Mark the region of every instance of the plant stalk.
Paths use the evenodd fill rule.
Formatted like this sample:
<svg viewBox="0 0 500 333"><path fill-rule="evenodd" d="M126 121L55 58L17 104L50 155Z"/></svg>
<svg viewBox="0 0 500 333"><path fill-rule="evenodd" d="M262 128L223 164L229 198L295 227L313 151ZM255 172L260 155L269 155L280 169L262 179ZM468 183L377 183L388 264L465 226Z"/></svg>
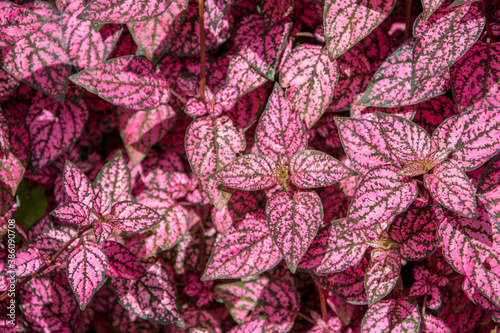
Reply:
<svg viewBox="0 0 500 333"><path fill-rule="evenodd" d="M326 300L323 286L316 281L317 286L319 294L320 300L321 313L323 321L327 322L328 320L328 316L326 304Z"/></svg>
<svg viewBox="0 0 500 333"><path fill-rule="evenodd" d="M412 4L412 0L408 0L407 3L406 13L405 30L405 40L408 40L411 36L411 29L412 31L411 24L411 16Z"/></svg>
<svg viewBox="0 0 500 333"><path fill-rule="evenodd" d="M204 100L204 94L206 82L206 72L205 74L206 67L205 60L206 62L205 47L205 41L204 18L204 0L198 0L199 10L199 26L200 32L199 30L200 36L200 95L203 102Z"/></svg>
<svg viewBox="0 0 500 333"><path fill-rule="evenodd" d="M487 33L489 40L490 43L494 43L496 42L495 37L491 28L490 23L493 22L492 8L491 4L491 0L485 0L486 14L486 20L485 25L487 32Z"/></svg>

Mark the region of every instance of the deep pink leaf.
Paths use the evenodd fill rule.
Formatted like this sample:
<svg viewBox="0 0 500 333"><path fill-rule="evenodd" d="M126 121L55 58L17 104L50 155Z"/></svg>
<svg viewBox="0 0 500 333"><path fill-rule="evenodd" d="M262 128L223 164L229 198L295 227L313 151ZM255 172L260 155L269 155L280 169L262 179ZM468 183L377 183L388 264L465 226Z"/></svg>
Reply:
<svg viewBox="0 0 500 333"><path fill-rule="evenodd" d="M328 186L319 192L320 197L323 203L324 215L324 222L327 223L347 216L347 211L349 204L346 194L342 188L338 184L336 185Z"/></svg>
<svg viewBox="0 0 500 333"><path fill-rule="evenodd" d="M0 4L0 15L1 19L0 24L0 47L6 47L14 44L21 39L36 31L44 24L45 18L30 10L9 1L2 1Z"/></svg>
<svg viewBox="0 0 500 333"><path fill-rule="evenodd" d="M121 24L129 22L140 21L146 20L161 15L167 8L167 4L168 3L156 0L150 0L138 2L130 1L123 1L113 2L106 0L93 0L78 17L79 19L87 21L93 21L99 23L114 23Z"/></svg>
<svg viewBox="0 0 500 333"><path fill-rule="evenodd" d="M10 96L19 85L20 83L11 75L7 72L0 68L0 99L6 98Z"/></svg>
<svg viewBox="0 0 500 333"><path fill-rule="evenodd" d="M295 5L295 2L290 0L281 0L274 2L265 2L262 4L261 13L262 19L264 23L264 31L269 33L269 30L280 22L282 18L283 18L289 14Z"/></svg>
<svg viewBox="0 0 500 333"><path fill-rule="evenodd" d="M277 184L277 177L275 173L277 167L275 161L266 155L250 154L239 157L228 164L214 176L216 180L228 187L248 191L252 191L270 188Z"/></svg>
<svg viewBox="0 0 500 333"><path fill-rule="evenodd" d="M183 327L184 323L180 313L180 308L177 299L176 291L173 282L172 270L159 259L149 259L142 264L145 270L143 278L135 280L129 279L113 278L112 283L116 291L118 301L122 306L135 315L140 318L146 319L164 325L175 325Z"/></svg>
<svg viewBox="0 0 500 333"><path fill-rule="evenodd" d="M290 179L293 184L301 188L307 189L312 188L329 186L343 179L356 175L353 171L348 168L338 160L323 152L312 150L306 150L295 154L294 154L290 161Z"/></svg>
<svg viewBox="0 0 500 333"><path fill-rule="evenodd" d="M61 205L51 212L51 216L52 215L62 220L81 227L87 226L91 224L90 217L90 212L88 207L84 204L80 202L73 201L66 204Z"/></svg>
<svg viewBox="0 0 500 333"><path fill-rule="evenodd" d="M94 187L100 189L109 196L112 202L126 201L131 199L131 177L129 168L123 157L121 151L118 151L111 160L102 167L94 182Z"/></svg>
<svg viewBox="0 0 500 333"><path fill-rule="evenodd" d="M253 90L239 98L237 102L235 107L228 112L227 116L232 120L236 127L244 131L248 129L255 123L256 123L261 112L265 107L267 101L266 90L266 86L262 86L254 90ZM241 93L239 91L238 95Z"/></svg>
<svg viewBox="0 0 500 333"><path fill-rule="evenodd" d="M419 332L420 322L420 315L418 305L410 298L404 297L397 300L393 299L379 302L368 309L363 319L361 326L361 332Z"/></svg>
<svg viewBox="0 0 500 333"><path fill-rule="evenodd" d="M343 147L352 164L352 167L362 174L365 174L373 168L379 166L387 164L397 165L397 164L384 138L378 123L369 120L349 118L344 118L336 117L335 122L338 128Z"/></svg>
<svg viewBox="0 0 500 333"><path fill-rule="evenodd" d="M147 229L160 222L160 215L153 210L141 204L134 203L129 201L122 201L124 202L119 202L113 205L112 210L112 218L111 223L117 228L129 233L138 233Z"/></svg>
<svg viewBox="0 0 500 333"><path fill-rule="evenodd" d="M266 208L267 222L275 243L277 244L288 266L292 272L295 272L297 266L313 240L323 219L323 211L321 201L318 195L314 192L296 192L294 196L290 197L287 193L280 191L276 191L268 201Z"/></svg>
<svg viewBox="0 0 500 333"><path fill-rule="evenodd" d="M500 220L500 154L490 162L486 169L482 174L481 179L477 188L478 202L483 203L485 207L489 214L494 218Z"/></svg>
<svg viewBox="0 0 500 333"><path fill-rule="evenodd" d="M434 131L432 136L433 142L438 149L449 149L453 150L449 157L454 163L466 171L470 171L477 168L483 164L493 156L500 150L500 112L494 108L489 109L483 109L473 110L447 119Z"/></svg>
<svg viewBox="0 0 500 333"><path fill-rule="evenodd" d="M332 58L337 58L373 31L377 26L383 22L390 13L395 5L395 1L385 1L373 0L360 2L358 1L349 1L346 3L336 0L326 0L324 7L324 25L326 44L329 52Z"/></svg>
<svg viewBox="0 0 500 333"><path fill-rule="evenodd" d="M63 180L64 188L65 192L72 201L79 202L85 205L90 207L91 203L94 198L94 191L92 185L90 181L84 173L75 165L71 161L66 161L63 173Z"/></svg>
<svg viewBox="0 0 500 333"><path fill-rule="evenodd" d="M99 245L89 241L83 241L73 249L68 258L67 265L67 274L69 282L82 311L85 308L93 296L100 288L104 284L105 280L108 263L106 255Z"/></svg>
<svg viewBox="0 0 500 333"><path fill-rule="evenodd" d="M40 91L63 104L69 80L71 63L65 47L62 42L62 36L60 28L56 23L48 22L43 25L39 30L26 38L18 42L11 48L3 49L3 69L19 80Z"/></svg>
<svg viewBox="0 0 500 333"><path fill-rule="evenodd" d="M10 148L11 141L10 136L10 125L8 120L3 114L1 108L0 109L0 150L6 155L8 155Z"/></svg>
<svg viewBox="0 0 500 333"><path fill-rule="evenodd" d="M294 153L304 150L307 146L307 141L305 128L297 113L294 112L290 104L284 97L283 90L276 83L273 92L269 98L268 102L257 126L255 137L257 150L261 153L270 157L277 161L281 159L288 161Z"/></svg>
<svg viewBox="0 0 500 333"><path fill-rule="evenodd" d="M310 129L323 114L332 100L333 92L339 77L339 72L336 61L332 61L326 51L321 48L323 47L304 44L293 49L286 59L280 71L280 83L282 87L287 89L287 98L299 113L305 124Z"/></svg>
<svg viewBox="0 0 500 333"><path fill-rule="evenodd" d="M70 77L71 81L98 95L102 98L114 104L136 110L147 110L152 108L156 108L167 103L170 95L167 84L155 71L152 63L143 58L130 56L112 59L80 72Z"/></svg>
<svg viewBox="0 0 500 333"><path fill-rule="evenodd" d="M348 212L348 216L356 221L357 224L365 228L369 228L379 234L392 222L393 216L404 212L416 198L418 193L417 186L413 181L405 181L397 175L399 169L393 166L387 165L374 168L367 173L359 185L350 204Z"/></svg>
<svg viewBox="0 0 500 333"><path fill-rule="evenodd" d="M233 223L235 221L246 214L246 213L258 210L260 206L258 200L258 194L254 192L238 191L233 191L231 198L225 207L220 212L214 207L211 211L212 222L215 224L217 231L222 233L230 227Z"/></svg>
<svg viewBox="0 0 500 333"><path fill-rule="evenodd" d="M476 219L476 207L475 190L467 176L463 171L450 162L444 162L433 169L433 173L424 175L424 182L425 186L430 192L433 198L446 208L451 210L463 216Z"/></svg>
<svg viewBox="0 0 500 333"><path fill-rule="evenodd" d="M369 305L372 305L381 300L392 291L400 277L401 259L398 249L385 250L379 249L374 249L371 253L371 257L370 264L366 272L365 279L365 287L368 298Z"/></svg>
<svg viewBox="0 0 500 333"><path fill-rule="evenodd" d="M210 18L210 27L215 30L219 23L224 17L226 12L230 9L233 4L233 1L217 0L208 0L204 2L205 6L205 10Z"/></svg>
<svg viewBox="0 0 500 333"><path fill-rule="evenodd" d="M138 332L142 331L147 332L155 332L159 331L159 325L150 321L145 320L141 318L138 318L118 303L115 303L111 311L110 316L110 322L113 327L115 331L124 332Z"/></svg>
<svg viewBox="0 0 500 333"><path fill-rule="evenodd" d="M446 333L451 333L450 329L443 320L429 314L426 314L423 319L422 322L422 332L425 333L437 332Z"/></svg>
<svg viewBox="0 0 500 333"><path fill-rule="evenodd" d="M107 273L110 277L115 278L117 277L122 278L136 278L141 277L145 270L137 263L138 259L125 247L121 244L111 241L109 241L103 244L104 251L108 259L108 264Z"/></svg>
<svg viewBox="0 0 500 333"><path fill-rule="evenodd" d="M45 262L41 256L40 252L36 248L32 246L27 246L17 251L14 263L15 267L15 276L18 278L23 278L31 275L37 271Z"/></svg>
<svg viewBox="0 0 500 333"><path fill-rule="evenodd" d="M426 130L430 134L447 118L457 115L459 112L452 98L451 98L446 95L442 95L420 103L414 106L416 113L413 119L414 122Z"/></svg>
<svg viewBox="0 0 500 333"><path fill-rule="evenodd" d="M488 310L497 311L500 309L490 301L484 296L475 288L474 287L471 281L467 278L466 277L463 281L463 287L462 287L464 292L471 301L475 304L479 305L485 309Z"/></svg>
<svg viewBox="0 0 500 333"><path fill-rule="evenodd" d="M163 216L171 209L176 205L176 202L169 191L163 190L165 189L156 188L154 189L147 189L140 194L135 198L137 202L150 208L154 210L159 214Z"/></svg>

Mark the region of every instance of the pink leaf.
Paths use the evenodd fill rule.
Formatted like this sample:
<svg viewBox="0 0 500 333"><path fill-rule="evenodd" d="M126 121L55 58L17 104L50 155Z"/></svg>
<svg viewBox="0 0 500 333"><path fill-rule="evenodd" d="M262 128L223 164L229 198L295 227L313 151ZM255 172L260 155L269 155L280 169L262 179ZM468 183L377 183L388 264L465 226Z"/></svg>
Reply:
<svg viewBox="0 0 500 333"><path fill-rule="evenodd" d="M41 256L49 258L56 254L62 246L72 238L76 234L75 230L66 226L58 226L43 231L32 240L28 244L32 246L37 249ZM59 257L63 262L67 257L74 245L70 245Z"/></svg>
<svg viewBox="0 0 500 333"><path fill-rule="evenodd" d="M130 233L138 233L147 229L160 222L160 215L153 210L143 205L127 201L119 202L113 205L111 215L112 213L111 223L117 228Z"/></svg>
<svg viewBox="0 0 500 333"><path fill-rule="evenodd" d="M453 151L449 157L456 165L468 171L475 169L482 165L500 150L500 112L496 109L477 109L447 119L433 132L432 139L438 149L450 149Z"/></svg>
<svg viewBox="0 0 500 333"><path fill-rule="evenodd" d="M290 270L294 273L302 257L306 252L314 238L323 219L323 211L321 201L318 195L314 192L296 192L294 196L290 198L287 193L280 191L276 191L268 201L266 208L267 222L275 243L277 244Z"/></svg>
<svg viewBox="0 0 500 333"><path fill-rule="evenodd" d="M66 161L63 173L63 184L65 192L72 201L79 202L89 207L94 198L94 191L92 185L90 181L87 177L79 168L69 161Z"/></svg>
<svg viewBox="0 0 500 333"><path fill-rule="evenodd" d="M6 98L10 96L20 84L14 77L2 69L0 67L0 99Z"/></svg>
<svg viewBox="0 0 500 333"><path fill-rule="evenodd" d="M379 234L392 222L393 216L404 212L416 198L418 193L417 186L413 181L405 182L401 177L397 176L399 169L393 166L387 165L374 168L367 173L359 185L355 193L348 210L348 216L356 221L357 224L365 228L369 228Z"/></svg>
<svg viewBox="0 0 500 333"><path fill-rule="evenodd" d="M10 125L8 119L1 112L1 107L0 110L0 149L4 154L8 156L9 151L11 142L10 137Z"/></svg>
<svg viewBox="0 0 500 333"><path fill-rule="evenodd" d="M214 207L211 211L212 222L214 223L216 228L218 232L223 232L229 228L233 223L235 221L246 214L246 213L258 210L260 206L258 200L257 196L255 192L233 191L231 198L225 207L220 212Z"/></svg>
<svg viewBox="0 0 500 333"><path fill-rule="evenodd" d="M432 315L428 314L426 314L423 319L422 322L422 332L425 333L438 332L447 333L451 333L450 329L442 319L437 318Z"/></svg>
<svg viewBox="0 0 500 333"><path fill-rule="evenodd" d="M245 131L251 127L255 123L256 123L261 112L265 107L267 101L266 96L266 86L261 86L239 98L234 108L230 109L227 115L233 122L238 129ZM240 95L240 92L237 93Z"/></svg>
<svg viewBox="0 0 500 333"><path fill-rule="evenodd" d="M51 212L51 216L52 215L64 221L68 221L72 224L83 227L91 224L90 217L89 219L90 213L89 209L84 203L78 202L73 201L66 204L61 205Z"/></svg>
<svg viewBox="0 0 500 333"><path fill-rule="evenodd" d="M36 31L44 24L45 18L30 10L9 1L5 1L0 4L0 15L1 19L0 24L0 47L4 47L13 45L21 39Z"/></svg>
<svg viewBox="0 0 500 333"><path fill-rule="evenodd" d="M475 190L466 174L460 169L450 162L444 162L436 167L431 174L424 175L424 182L425 186L430 192L433 198L446 208L451 210L465 217L476 219L476 209Z"/></svg>
<svg viewBox="0 0 500 333"><path fill-rule="evenodd" d="M175 325L183 327L184 323L181 316L175 288L173 284L173 273L170 267L166 266L160 259L149 259L142 264L145 270L143 278L135 280L129 279L113 278L112 283L116 291L118 301L122 306L133 314L140 318L146 319L164 325Z"/></svg>
<svg viewBox="0 0 500 333"><path fill-rule="evenodd" d="M306 133L304 125L300 119L298 114L293 111L291 105L284 97L283 90L276 83L274 89L270 97L263 113L257 126L255 137L257 149L260 153L268 156L277 161L282 157L286 161L291 158L293 154L306 149L307 145Z"/></svg>
<svg viewBox="0 0 500 333"><path fill-rule="evenodd" d="M167 9L166 2L155 0L148 0L140 2L126 1L113 2L106 0L93 0L78 17L79 20L92 21L102 24L103 23L115 23L120 24L137 21L141 21L161 15Z"/></svg>
<svg viewBox="0 0 500 333"><path fill-rule="evenodd" d="M31 139L31 164L35 171L39 170L52 163L74 143L79 137L87 121L89 111L86 105L83 101L77 106L67 102L62 104L38 92L32 100L30 106L27 111L26 119Z"/></svg>
<svg viewBox="0 0 500 333"><path fill-rule="evenodd" d="M388 1L372 0L363 2L351 1L345 3L335 0L326 0L324 7L324 28L327 48L332 58L337 58L373 31L377 26L383 22L390 13L395 5L395 1Z"/></svg>
<svg viewBox="0 0 500 333"><path fill-rule="evenodd" d="M494 218L500 220L500 155L493 159L482 174L477 190L478 202L483 203L486 209L493 219Z"/></svg>
<svg viewBox="0 0 500 333"><path fill-rule="evenodd" d="M459 59L451 68L452 86L458 106L462 111L487 107L499 106L500 90L499 86L500 76L500 44L494 43L486 43L478 40L467 52L464 56Z"/></svg>
<svg viewBox="0 0 500 333"><path fill-rule="evenodd" d="M105 280L108 263L107 258L101 247L94 243L89 241L83 241L73 249L68 258L67 265L67 274L69 282L82 311L86 307L92 297L100 288L104 284Z"/></svg>
<svg viewBox="0 0 500 333"><path fill-rule="evenodd" d="M17 251L14 264L15 270L15 276L18 278L23 278L31 275L37 271L45 263L39 251L35 247L31 246L27 246Z"/></svg>
<svg viewBox="0 0 500 333"><path fill-rule="evenodd" d="M112 202L126 201L131 199L131 178L130 171L120 150L111 160L102 167L94 183L95 189L99 188L109 196Z"/></svg>
<svg viewBox="0 0 500 333"><path fill-rule="evenodd" d="M437 232L437 228L442 218L442 209L437 206L429 206L420 208L412 208L400 215L398 215L390 227L388 232L391 239L401 245L399 249L401 256L404 260L422 260L430 256L436 250L438 243Z"/></svg>
<svg viewBox="0 0 500 333"><path fill-rule="evenodd" d="M431 139L429 135L424 129L410 121L403 118L378 112L377 115L381 131L386 139L391 150L393 156L403 165L425 157L431 153Z"/></svg>
<svg viewBox="0 0 500 333"><path fill-rule="evenodd" d="M166 82L155 71L152 63L143 58L130 56L112 59L105 62L84 70L70 77L71 81L106 100L114 104L136 110L146 110L158 107L168 102L169 96L169 90Z"/></svg>
<svg viewBox="0 0 500 333"><path fill-rule="evenodd" d="M280 71L280 83L283 88L287 88L287 98L300 114L307 128L311 128L323 114L333 98L333 92L339 77L339 73L337 62L331 60L326 50L321 47L304 44L295 48L286 59Z"/></svg>
<svg viewBox="0 0 500 333"><path fill-rule="evenodd" d="M175 201L172 197L171 193L165 190L159 188L157 189L148 189L142 192L135 198L137 202L150 208L154 210L159 214L163 216L171 209L176 205Z"/></svg>
<svg viewBox="0 0 500 333"><path fill-rule="evenodd" d="M398 173L400 176L411 177L420 175L425 174L431 170L437 165L444 161L449 155L451 151L448 149L442 149L434 151L422 159L411 162L405 165L403 169Z"/></svg>
<svg viewBox="0 0 500 333"><path fill-rule="evenodd" d="M24 39L19 41L11 48L3 49L3 69L19 80L38 90L61 103L64 103L65 95L68 85L71 65L69 57L60 37L62 37L60 27L55 23L51 22L47 22L36 32Z"/></svg>
<svg viewBox="0 0 500 333"><path fill-rule="evenodd" d="M391 292L400 277L401 262L401 258L398 250L390 250L374 249L371 253L371 258L369 266L365 276L365 287L368 298L368 304L371 306L381 300Z"/></svg>
<svg viewBox="0 0 500 333"><path fill-rule="evenodd" d="M264 319L256 318L258 319L251 320L244 323L238 326L233 327L229 332L232 333L264 333L264 330L266 323L265 319Z"/></svg>
<svg viewBox="0 0 500 333"><path fill-rule="evenodd" d="M165 12L157 17L138 22L131 22L127 25L131 34L138 46L139 50L151 61L155 64L167 52L173 43L184 20L188 4L188 0L174 1L170 2Z"/></svg>
<svg viewBox="0 0 500 333"><path fill-rule="evenodd" d="M247 93L252 91L267 82L266 78L261 75L254 69L248 63L241 54L237 53L232 56L229 64L227 72L227 85L234 86L239 88L239 98Z"/></svg>
<svg viewBox="0 0 500 333"><path fill-rule="evenodd" d="M159 325L150 321L138 318L118 303L115 303L111 311L110 316L110 321L115 331L124 332L138 332L142 331L149 332L155 332L159 330Z"/></svg>
<svg viewBox="0 0 500 333"><path fill-rule="evenodd" d="M424 15L420 15L414 24L414 33L416 40L413 54L412 91L423 82L440 74L443 70L447 70L450 66L463 56L467 50L471 47L480 36L484 28L485 20L483 13L483 9L482 2L471 3L457 8L450 8L445 5L452 1L448 0L425 22Z"/></svg>
<svg viewBox="0 0 500 333"><path fill-rule="evenodd" d="M108 241L103 244L104 251L108 259L108 266L107 273L110 277L115 278L117 277L122 278L132 278L130 279L141 277L145 270L136 262L138 261L137 257L131 253L128 249L121 244L112 241Z"/></svg>
<svg viewBox="0 0 500 333"><path fill-rule="evenodd" d="M262 19L264 23L264 30L267 34L270 29L279 23L281 19L289 14L293 8L296 2L289 0L280 0L276 2L266 2L262 3L261 13Z"/></svg>
<svg viewBox="0 0 500 333"><path fill-rule="evenodd" d="M270 188L277 184L277 181L275 173L277 168L275 161L266 155L249 154L239 157L228 164L214 176L215 179L228 187L248 191L252 191Z"/></svg>
<svg viewBox="0 0 500 333"><path fill-rule="evenodd" d="M290 161L289 169L291 174L290 179L292 183L301 188L307 189L319 187L325 187L333 184L343 179L356 175L353 171L348 168L338 160L323 152L312 150L306 150L295 154L294 154Z"/></svg>
<svg viewBox="0 0 500 333"><path fill-rule="evenodd" d="M379 166L387 164L397 165L397 164L384 138L378 123L369 120L349 118L344 118L336 117L335 122L338 128L344 149L352 164L352 167L362 174L365 174L373 168Z"/></svg>
<svg viewBox="0 0 500 333"><path fill-rule="evenodd" d="M379 302L370 307L364 317L361 326L361 332L419 332L420 322L420 315L417 304L410 298L404 297L396 300L394 299Z"/></svg>
<svg viewBox="0 0 500 333"><path fill-rule="evenodd" d="M274 244L271 234L266 224L264 212L256 212L254 213L248 213L236 222L235 225L226 230L220 239L215 243L213 252L206 266L202 280L239 278L258 274L267 270L273 267L281 261L282 257L278 246Z"/></svg>

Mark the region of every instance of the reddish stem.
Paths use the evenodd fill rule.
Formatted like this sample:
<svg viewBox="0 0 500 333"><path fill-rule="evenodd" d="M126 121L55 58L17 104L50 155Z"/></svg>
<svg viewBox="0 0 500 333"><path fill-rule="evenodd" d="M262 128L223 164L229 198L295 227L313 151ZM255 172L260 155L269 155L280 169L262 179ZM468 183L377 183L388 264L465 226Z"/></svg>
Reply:
<svg viewBox="0 0 500 333"><path fill-rule="evenodd" d="M204 0L198 0L199 10L199 15L200 37L200 52L201 50L200 57L200 95L202 100L204 101L204 94L206 82L205 65L205 41L204 18Z"/></svg>
<svg viewBox="0 0 500 333"><path fill-rule="evenodd" d="M328 316L326 304L326 300L323 286L317 282L316 282L319 294L320 300L321 312L322 318L326 323L328 320Z"/></svg>
<svg viewBox="0 0 500 333"><path fill-rule="evenodd" d="M408 40L411 36L411 29L412 31L411 24L411 16L412 4L412 0L408 0L407 2L407 6L405 28L405 40Z"/></svg>
<svg viewBox="0 0 500 333"><path fill-rule="evenodd" d="M15 231L19 233L20 236L23 241L24 242L28 242L28 237L25 231L21 225L16 221L15 222Z"/></svg>

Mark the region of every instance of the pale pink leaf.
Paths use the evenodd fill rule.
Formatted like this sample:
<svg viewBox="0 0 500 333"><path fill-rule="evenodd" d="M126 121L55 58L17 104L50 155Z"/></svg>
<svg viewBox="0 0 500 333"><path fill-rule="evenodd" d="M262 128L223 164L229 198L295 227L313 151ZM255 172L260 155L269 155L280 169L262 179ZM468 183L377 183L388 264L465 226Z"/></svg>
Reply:
<svg viewBox="0 0 500 333"><path fill-rule="evenodd" d="M425 333L439 332L442 333L451 333L450 329L443 320L434 316L430 314L426 314L422 320L422 332Z"/></svg>
<svg viewBox="0 0 500 333"><path fill-rule="evenodd" d="M83 227L87 226L91 224L90 217L90 211L88 207L84 204L80 202L73 201L68 203L61 205L51 212L51 216L52 215L62 220L78 226Z"/></svg>
<svg viewBox="0 0 500 333"><path fill-rule="evenodd" d="M123 1L111 2L107 0L95 0L86 6L85 10L78 16L79 19L87 21L93 21L97 23L115 23L120 24L137 21L141 21L155 17L165 12L167 8L167 2L155 0L148 0L139 2L131 1Z"/></svg>
<svg viewBox="0 0 500 333"><path fill-rule="evenodd" d="M138 258L130 252L126 247L121 244L112 241L108 241L103 244L104 251L108 259L108 264L107 273L109 277L116 278L116 277L123 278L136 278L141 277L145 270L137 264Z"/></svg>
<svg viewBox="0 0 500 333"><path fill-rule="evenodd" d="M169 191L159 188L153 189L147 189L141 193L135 198L137 202L150 208L154 210L159 214L163 216L171 209L176 205L176 202Z"/></svg>
<svg viewBox="0 0 500 333"><path fill-rule="evenodd" d="M94 186L96 189L100 189L109 196L112 202L126 201L131 199L131 176L129 168L123 157L121 150L115 154L111 160L102 167L94 182Z"/></svg>
<svg viewBox="0 0 500 333"><path fill-rule="evenodd" d="M87 176L74 164L70 161L66 161L63 173L63 184L65 192L72 201L79 202L89 207L94 198L94 191L91 183Z"/></svg>
<svg viewBox="0 0 500 333"><path fill-rule="evenodd" d="M129 233L138 233L146 230L150 228L154 225L160 222L160 215L153 210L141 204L134 203L129 201L122 201L113 205L111 213L111 218L110 222L117 228Z"/></svg>
<svg viewBox="0 0 500 333"><path fill-rule="evenodd" d="M39 251L35 247L31 246L27 246L17 251L14 261L15 273L15 278L24 278L31 275L37 271L45 262L42 257Z"/></svg>
<svg viewBox="0 0 500 333"><path fill-rule="evenodd" d="M368 299L368 303L370 306L381 300L391 292L396 285L397 281L400 277L401 259L398 249L385 250L381 249L374 249L371 253L371 257L370 264L366 272L365 279L365 287Z"/></svg>
<svg viewBox="0 0 500 333"><path fill-rule="evenodd" d="M232 57L228 66L227 78L226 84L232 86L239 87L239 98L247 93L252 91L266 83L267 79L250 66L248 62L244 59L242 55L236 52Z"/></svg>
<svg viewBox="0 0 500 333"><path fill-rule="evenodd" d="M364 317L361 326L361 332L395 332L419 332L420 324L420 315L418 306L411 298L403 297L396 300L394 299L384 301L380 301L369 308Z"/></svg>
<svg viewBox="0 0 500 333"><path fill-rule="evenodd" d="M36 31L43 25L46 20L44 17L24 7L8 1L2 1L0 4L0 47L4 47L13 45L21 39Z"/></svg>
<svg viewBox="0 0 500 333"><path fill-rule="evenodd" d="M486 209L491 216L496 219L500 221L500 155L493 159L482 174L477 190L478 202L483 203Z"/></svg>

